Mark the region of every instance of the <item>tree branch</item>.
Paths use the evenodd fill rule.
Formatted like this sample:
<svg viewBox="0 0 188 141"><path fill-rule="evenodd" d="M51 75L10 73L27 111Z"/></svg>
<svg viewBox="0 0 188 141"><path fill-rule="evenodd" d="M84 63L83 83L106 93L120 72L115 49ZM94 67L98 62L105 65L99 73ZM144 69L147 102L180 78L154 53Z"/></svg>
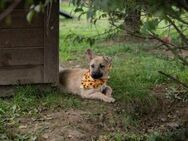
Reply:
<svg viewBox="0 0 188 141"><path fill-rule="evenodd" d="M177 46L171 43L167 43L160 38L158 37L153 33L149 35L152 37L154 38L152 39L155 39L163 43L164 46L168 48L166 49L168 49L177 57L179 57L177 58L183 62L183 64L184 64L188 66L188 63L186 59L178 54L176 51L176 48L179 48Z"/></svg>
<svg viewBox="0 0 188 141"><path fill-rule="evenodd" d="M177 83L182 85L184 87L188 89L188 85L182 82L176 78L170 75L165 73L162 71L158 71L159 73L169 78Z"/></svg>
<svg viewBox="0 0 188 141"><path fill-rule="evenodd" d="M180 35L182 39L186 42L187 45L188 43L188 39L187 38L176 25L168 16L166 17L170 24L171 22L172 25Z"/></svg>
<svg viewBox="0 0 188 141"><path fill-rule="evenodd" d="M22 0L14 0L14 2L5 10L0 14L0 22L2 20L12 12L21 1Z"/></svg>

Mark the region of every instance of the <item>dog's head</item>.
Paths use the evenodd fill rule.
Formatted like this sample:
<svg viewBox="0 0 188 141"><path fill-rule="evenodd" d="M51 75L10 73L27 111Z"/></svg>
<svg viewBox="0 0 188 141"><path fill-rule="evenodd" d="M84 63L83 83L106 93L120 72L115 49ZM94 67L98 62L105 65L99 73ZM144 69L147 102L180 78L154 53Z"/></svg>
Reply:
<svg viewBox="0 0 188 141"><path fill-rule="evenodd" d="M89 61L90 73L91 77L94 79L106 79L108 78L108 74L110 70L112 61L111 57L105 56L98 56L94 55L92 51L90 50L92 49L87 49L86 54L87 57Z"/></svg>

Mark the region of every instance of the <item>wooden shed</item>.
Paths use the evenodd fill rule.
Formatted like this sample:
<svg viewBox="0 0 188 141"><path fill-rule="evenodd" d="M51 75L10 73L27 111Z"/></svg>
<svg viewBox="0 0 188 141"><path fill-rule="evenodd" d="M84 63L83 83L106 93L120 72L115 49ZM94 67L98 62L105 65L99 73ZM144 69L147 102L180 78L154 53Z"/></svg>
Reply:
<svg viewBox="0 0 188 141"><path fill-rule="evenodd" d="M51 9L46 9L44 13L41 13L34 16L31 23L27 23L26 16L28 12L28 8L24 8L26 7L21 4L14 9L10 14L11 20L11 24L7 25L5 21L0 21L0 85L30 84L40 84L49 83L57 85L59 80L58 76L59 66L58 46L59 34L59 0L53 2L51 6L48 7Z"/></svg>

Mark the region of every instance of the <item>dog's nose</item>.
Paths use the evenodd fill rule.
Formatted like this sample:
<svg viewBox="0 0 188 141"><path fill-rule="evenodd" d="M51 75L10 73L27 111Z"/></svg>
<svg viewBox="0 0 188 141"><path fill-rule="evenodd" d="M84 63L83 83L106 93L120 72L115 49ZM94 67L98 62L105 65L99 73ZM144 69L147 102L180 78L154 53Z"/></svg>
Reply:
<svg viewBox="0 0 188 141"><path fill-rule="evenodd" d="M100 72L92 72L91 77L94 79L98 79L102 77L104 75Z"/></svg>

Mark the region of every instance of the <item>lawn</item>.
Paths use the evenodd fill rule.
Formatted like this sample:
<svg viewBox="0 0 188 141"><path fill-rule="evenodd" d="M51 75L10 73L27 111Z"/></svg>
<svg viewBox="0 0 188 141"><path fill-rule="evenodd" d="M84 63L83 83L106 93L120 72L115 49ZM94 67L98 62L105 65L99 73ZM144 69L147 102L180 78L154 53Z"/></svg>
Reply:
<svg viewBox="0 0 188 141"><path fill-rule="evenodd" d="M119 41L118 34L113 38L106 38L99 36L98 40L92 45L86 41L79 42L73 38L78 35L84 38L95 37L109 29L108 21L105 19L100 20L96 25L92 25L85 18L69 20L60 17L60 44L59 48L60 58L60 62L63 67L87 67L88 62L85 58L85 49L90 48L97 54L110 56L113 60L112 70L110 76L109 84L112 88L116 102L112 104L107 104L102 102L90 100L84 100L72 95L61 93L55 88L50 88L43 90L35 86L24 86L26 87L17 86L16 91L16 95L10 98L0 99L0 140L50 140L54 139L61 140L84 140L115 141L127 140L130 141L154 141L161 140L171 141L176 138L183 137L182 133L184 129L183 122L185 118L181 115L187 106L187 93L180 95L176 93L178 88L184 92L183 88L164 76L157 72L162 71L166 73L174 75L185 83L188 83L188 69L184 66L175 58L166 54L164 50L156 49L157 43L151 41L135 40L123 40ZM64 10L73 11L71 6L67 3L63 3L61 6ZM176 123L178 120L178 131L171 126L167 126L171 123ZM179 113L173 112L177 109Z"/></svg>

